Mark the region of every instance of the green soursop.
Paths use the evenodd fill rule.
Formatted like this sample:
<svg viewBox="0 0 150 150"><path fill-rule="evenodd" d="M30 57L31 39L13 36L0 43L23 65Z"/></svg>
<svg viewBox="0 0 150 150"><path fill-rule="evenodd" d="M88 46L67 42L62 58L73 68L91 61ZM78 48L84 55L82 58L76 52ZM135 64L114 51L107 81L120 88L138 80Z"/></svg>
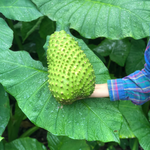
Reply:
<svg viewBox="0 0 150 150"><path fill-rule="evenodd" d="M93 67L84 53L81 49L78 44L79 43L75 41L73 37L72 37L63 30L62 30L51 35L47 52L48 70L48 76L49 88L53 95L57 101L63 104L70 104L75 101L79 99L81 99L90 96L94 90L95 84L95 74L93 68Z"/></svg>

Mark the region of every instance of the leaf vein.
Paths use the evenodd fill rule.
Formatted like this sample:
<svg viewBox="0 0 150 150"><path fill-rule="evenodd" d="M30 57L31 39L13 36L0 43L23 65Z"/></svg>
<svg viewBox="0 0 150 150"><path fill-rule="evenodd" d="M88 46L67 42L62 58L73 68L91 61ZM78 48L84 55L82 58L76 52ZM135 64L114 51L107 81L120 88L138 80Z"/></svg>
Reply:
<svg viewBox="0 0 150 150"><path fill-rule="evenodd" d="M46 84L47 84L47 80L48 81L47 79L43 84L42 82L42 85L37 88L31 95L27 100L26 98L26 101L22 109L24 110L29 99L30 99L34 96L35 96L36 93Z"/></svg>
<svg viewBox="0 0 150 150"><path fill-rule="evenodd" d="M94 4L91 5L91 6L87 11L86 15L84 17L80 31L81 30L82 31L84 24L90 10L90 8L91 10Z"/></svg>

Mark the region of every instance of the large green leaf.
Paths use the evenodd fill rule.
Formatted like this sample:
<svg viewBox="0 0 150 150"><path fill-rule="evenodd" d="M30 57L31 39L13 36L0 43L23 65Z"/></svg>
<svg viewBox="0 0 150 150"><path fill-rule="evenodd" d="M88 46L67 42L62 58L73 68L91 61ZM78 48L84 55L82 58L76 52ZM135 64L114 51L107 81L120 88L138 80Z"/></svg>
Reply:
<svg viewBox="0 0 150 150"><path fill-rule="evenodd" d="M9 99L7 94L2 85L0 83L0 142L2 139L1 135L2 135L8 123L10 116L10 110Z"/></svg>
<svg viewBox="0 0 150 150"><path fill-rule="evenodd" d="M7 49L11 47L13 39L13 32L8 26L5 21L1 18L0 19L0 49Z"/></svg>
<svg viewBox="0 0 150 150"><path fill-rule="evenodd" d="M130 44L128 40L129 39L117 40L113 40L105 39L104 41L95 48L93 50L97 53L103 56L107 56L109 55L111 60L115 62L121 66L124 66L125 62L129 52L130 48Z"/></svg>
<svg viewBox="0 0 150 150"><path fill-rule="evenodd" d="M128 56L127 59L125 69L126 69L126 73L129 74L133 73L134 71L143 69L144 67L145 60L144 59L144 52L146 47L144 41L142 40L132 40L131 43L130 51Z"/></svg>
<svg viewBox="0 0 150 150"><path fill-rule="evenodd" d="M113 39L120 39L126 37L132 37L138 39L148 36L149 36L150 13L150 1L140 0L136 1L130 0L89 0L81 0L83 1L75 0L32 0L38 7L43 14L46 15L55 21L62 19L66 22L68 22L71 24L71 28L75 29L87 38L105 37Z"/></svg>
<svg viewBox="0 0 150 150"><path fill-rule="evenodd" d="M131 129L134 134L138 139L140 144L143 148L145 150L149 150L150 148L150 124L144 115L142 110L141 106L137 106L133 104L131 103L133 102L127 101L122 101L120 104L119 108L122 113L126 119L129 124Z"/></svg>
<svg viewBox="0 0 150 150"><path fill-rule="evenodd" d="M48 133L47 137L49 148L52 150L90 150L90 148L88 144L87 145L86 140L74 140L67 137L61 136L57 136L53 135L50 133Z"/></svg>
<svg viewBox="0 0 150 150"><path fill-rule="evenodd" d="M3 13L4 16L10 19L22 21L31 21L36 19L42 15L38 10L34 4L29 0L0 0L0 12Z"/></svg>
<svg viewBox="0 0 150 150"><path fill-rule="evenodd" d="M115 132L119 132L119 137L122 139L127 138L125 139L130 138L134 138L135 136L132 131L129 125L124 116L123 115L123 120L120 131L116 130L115 131ZM116 105L113 105L119 109L119 102L116 101L117 104L115 104L114 102L112 103Z"/></svg>
<svg viewBox="0 0 150 150"><path fill-rule="evenodd" d="M110 102L108 98L96 99L91 98L82 100L75 102L71 105L62 105L57 102L51 94L48 88L48 81L47 68L42 67L41 63L32 59L27 52L13 52L8 50L6 51L0 51L0 81L5 87L7 91L15 97L18 102L19 106L29 119L37 125L41 127L46 129L52 133L58 135L65 135L75 139L99 140L104 142L109 141L114 141L119 142L119 133L114 130L120 130L122 120L122 116L119 111L114 105L114 103ZM96 83L105 83L109 79L109 75L107 70L102 62L95 55L91 50L89 50L82 40L78 40L79 44L82 48L92 64L95 71L96 79Z"/></svg>
<svg viewBox="0 0 150 150"><path fill-rule="evenodd" d="M46 150L46 148L43 144L39 142L35 139L33 139L28 137L26 138L21 138L13 141L9 143L6 143L5 146L5 150Z"/></svg>
<svg viewBox="0 0 150 150"><path fill-rule="evenodd" d="M123 116L123 121L119 135L120 138L134 138L135 137L132 131L127 122L125 118Z"/></svg>

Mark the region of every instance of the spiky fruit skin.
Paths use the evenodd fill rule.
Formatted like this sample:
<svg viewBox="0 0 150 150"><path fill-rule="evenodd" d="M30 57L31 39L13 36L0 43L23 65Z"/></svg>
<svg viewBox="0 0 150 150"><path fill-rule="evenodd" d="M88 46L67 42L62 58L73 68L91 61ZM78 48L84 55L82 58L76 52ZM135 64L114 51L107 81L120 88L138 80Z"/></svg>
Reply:
<svg viewBox="0 0 150 150"><path fill-rule="evenodd" d="M49 88L53 95L56 99L59 102L63 104L70 104L80 98L84 98L90 96L94 90L95 84L95 74L93 68L93 67L84 53L81 49L76 41L68 34L64 31L62 30L51 35L47 52L48 72L48 76Z"/></svg>

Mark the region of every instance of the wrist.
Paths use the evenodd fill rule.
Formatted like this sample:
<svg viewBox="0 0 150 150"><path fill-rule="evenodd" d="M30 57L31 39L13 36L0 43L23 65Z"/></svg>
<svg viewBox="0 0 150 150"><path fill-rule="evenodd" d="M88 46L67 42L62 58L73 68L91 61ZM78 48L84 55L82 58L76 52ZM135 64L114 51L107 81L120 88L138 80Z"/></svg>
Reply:
<svg viewBox="0 0 150 150"><path fill-rule="evenodd" d="M95 88L93 92L90 97L96 97L94 98L105 97L109 97L109 94L108 87L107 83L103 84L97 84L96 83Z"/></svg>

